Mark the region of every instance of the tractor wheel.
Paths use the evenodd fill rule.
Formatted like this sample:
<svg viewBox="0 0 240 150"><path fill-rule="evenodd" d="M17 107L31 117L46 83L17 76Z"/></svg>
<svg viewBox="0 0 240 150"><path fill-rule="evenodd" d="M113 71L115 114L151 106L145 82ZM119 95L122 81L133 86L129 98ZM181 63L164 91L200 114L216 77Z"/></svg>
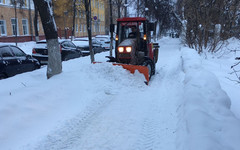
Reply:
<svg viewBox="0 0 240 150"><path fill-rule="evenodd" d="M154 57L153 66L153 70L152 75L155 75L156 70L155 66L156 67L155 59Z"/></svg>
<svg viewBox="0 0 240 150"><path fill-rule="evenodd" d="M149 77L149 81L151 78L153 74L154 76L155 70L155 69L153 61L149 59L148 59L143 62L143 66L146 66L147 67L149 71L148 70Z"/></svg>

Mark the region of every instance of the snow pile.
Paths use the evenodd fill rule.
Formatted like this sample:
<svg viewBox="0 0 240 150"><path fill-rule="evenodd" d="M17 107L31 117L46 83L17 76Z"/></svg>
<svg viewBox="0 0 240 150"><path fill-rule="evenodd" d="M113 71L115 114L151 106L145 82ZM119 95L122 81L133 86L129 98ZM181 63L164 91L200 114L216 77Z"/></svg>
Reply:
<svg viewBox="0 0 240 150"><path fill-rule="evenodd" d="M220 84L218 80L214 74L210 72L205 70L201 67L201 63L200 58L196 52L188 48L182 48L183 69L185 73L184 88L183 100L182 98L181 106L178 111L180 112L179 117L180 119L178 129L178 145L179 149L184 150L235 150L239 149L240 145L239 141L240 137L240 121L236 119L236 118L230 110L231 101L226 93L221 88Z"/></svg>
<svg viewBox="0 0 240 150"><path fill-rule="evenodd" d="M240 103L239 99L240 95L240 87L237 83L239 80L234 72L234 70L240 70L240 65L238 65L233 68L230 67L239 62L239 60L235 60L236 57L240 57L240 40L235 38L231 38L224 42L224 43L219 50L215 53L206 53L201 57L202 59L202 66L207 70L214 73L217 77L223 90L227 92L228 95L231 99L231 111L235 114L238 119L240 119L240 113L239 109ZM238 71L238 75L239 77L239 73Z"/></svg>

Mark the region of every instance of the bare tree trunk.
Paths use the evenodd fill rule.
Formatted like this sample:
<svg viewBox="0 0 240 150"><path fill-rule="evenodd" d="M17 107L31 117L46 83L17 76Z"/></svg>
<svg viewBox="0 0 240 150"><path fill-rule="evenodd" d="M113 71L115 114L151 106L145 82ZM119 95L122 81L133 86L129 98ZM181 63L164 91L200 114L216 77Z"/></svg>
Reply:
<svg viewBox="0 0 240 150"><path fill-rule="evenodd" d="M126 0L125 1L125 5L124 9L125 9L124 13L124 17L127 17L127 5L128 1Z"/></svg>
<svg viewBox="0 0 240 150"><path fill-rule="evenodd" d="M89 42L89 49L90 51L91 63L95 62L94 61L94 53L92 47L92 40L91 25L92 27L91 18L91 4L90 0L85 0L85 4L86 16L87 27Z"/></svg>
<svg viewBox="0 0 240 150"><path fill-rule="evenodd" d="M76 10L76 0L74 0L73 3L73 21L72 32L71 41L72 41L75 35L75 24Z"/></svg>
<svg viewBox="0 0 240 150"><path fill-rule="evenodd" d="M17 13L17 4L16 0L14 0L14 4L15 14L15 24L16 28L15 33L15 43L17 47L18 41L18 36L17 38L18 30L18 26Z"/></svg>
<svg viewBox="0 0 240 150"><path fill-rule="evenodd" d="M57 30L55 22L53 15L52 6L52 1L48 0L49 1L43 0L33 0L35 5L39 8L41 8L42 9L38 9L42 22L43 27L45 35L47 41L48 57L47 77L48 79L57 74L61 73L62 71L62 67L61 58L60 49L59 45L58 40Z"/></svg>
<svg viewBox="0 0 240 150"><path fill-rule="evenodd" d="M34 5L35 10L34 19L34 23L35 37L35 41L38 42L39 41L39 37L38 26L38 10L36 5Z"/></svg>
<svg viewBox="0 0 240 150"><path fill-rule="evenodd" d="M140 10L139 1L140 0L137 0L137 16L135 17L139 17L140 15L139 10L140 12L139 8Z"/></svg>
<svg viewBox="0 0 240 150"><path fill-rule="evenodd" d="M118 0L117 3L118 7L117 5L118 9L118 18L121 18L121 11L120 13L121 5L121 0Z"/></svg>
<svg viewBox="0 0 240 150"><path fill-rule="evenodd" d="M31 2L32 1L28 0L29 8L29 15L30 29L31 41L33 41L33 33L32 20L31 6Z"/></svg>
<svg viewBox="0 0 240 150"><path fill-rule="evenodd" d="M112 0L109 0L110 10L110 24L112 27L113 23L112 10ZM113 32L111 32L111 36L110 47L110 55L112 58L112 54L113 40ZM111 27L110 26L110 28L111 28Z"/></svg>

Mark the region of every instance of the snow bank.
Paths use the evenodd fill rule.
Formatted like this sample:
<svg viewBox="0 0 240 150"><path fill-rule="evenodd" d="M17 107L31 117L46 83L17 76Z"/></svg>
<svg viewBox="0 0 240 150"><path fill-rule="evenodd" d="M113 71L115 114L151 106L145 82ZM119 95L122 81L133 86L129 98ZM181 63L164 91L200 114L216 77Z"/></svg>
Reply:
<svg viewBox="0 0 240 150"><path fill-rule="evenodd" d="M179 109L179 117L180 119L178 129L178 136L177 140L178 144L178 148L184 150L235 150L239 149L240 145L239 141L240 137L240 120L236 119L236 118L230 110L231 102L226 92L222 90L219 82L215 75L212 73L203 69L201 65L200 57L198 55L194 50L187 48L182 48L183 71L185 72L184 89L184 93L180 108Z"/></svg>

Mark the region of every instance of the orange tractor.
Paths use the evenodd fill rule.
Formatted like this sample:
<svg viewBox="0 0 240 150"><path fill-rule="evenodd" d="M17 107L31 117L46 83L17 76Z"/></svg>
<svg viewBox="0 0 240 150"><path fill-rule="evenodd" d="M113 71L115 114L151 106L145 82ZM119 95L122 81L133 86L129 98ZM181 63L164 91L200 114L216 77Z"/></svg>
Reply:
<svg viewBox="0 0 240 150"><path fill-rule="evenodd" d="M147 85L151 78L155 73L155 64L157 63L158 57L158 47L159 49L158 43L152 43L151 40L151 31L153 31L154 27L154 23L149 23L147 19L142 17L132 17L128 18L121 18L117 19L116 41L115 52L115 57L112 57L108 56L109 60L108 62L116 62L112 65L119 65L133 73L137 70L145 76ZM115 28L111 26L111 31L112 33L114 29Z"/></svg>

